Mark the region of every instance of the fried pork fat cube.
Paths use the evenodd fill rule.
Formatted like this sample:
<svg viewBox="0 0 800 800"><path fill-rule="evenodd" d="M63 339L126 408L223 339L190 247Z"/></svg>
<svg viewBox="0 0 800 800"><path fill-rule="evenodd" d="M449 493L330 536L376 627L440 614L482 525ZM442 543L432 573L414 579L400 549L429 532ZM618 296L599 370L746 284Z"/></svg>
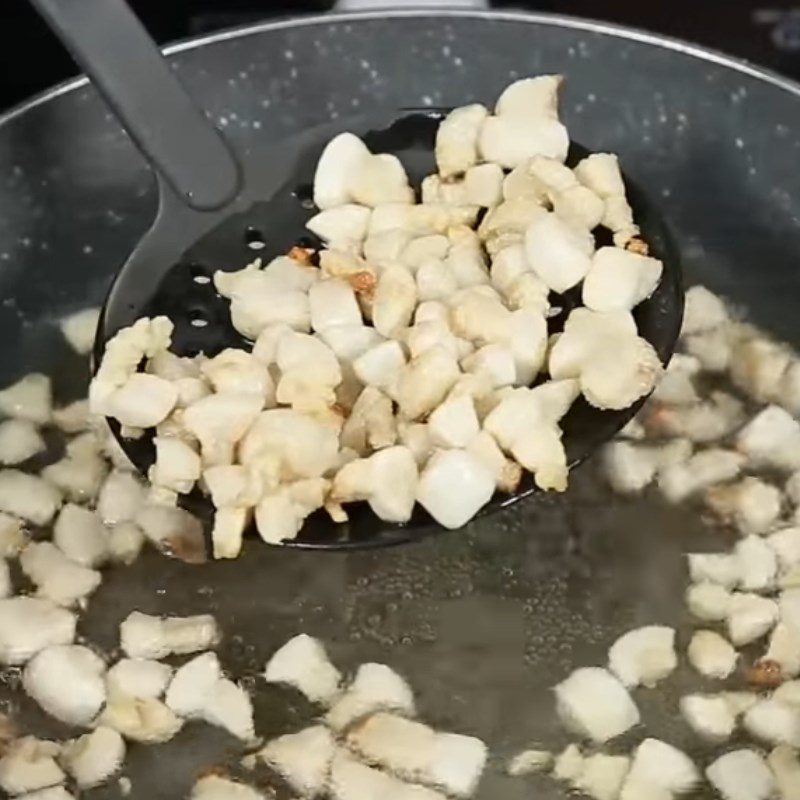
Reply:
<svg viewBox="0 0 800 800"><path fill-rule="evenodd" d="M335 731L343 731L355 722L365 718L378 711L388 711L401 716L411 717L415 716L415 705L412 689L404 679L388 666L375 663L366 663L359 667L353 680L329 710L325 717L325 722Z"/></svg>
<svg viewBox="0 0 800 800"><path fill-rule="evenodd" d="M674 646L675 632L673 628L652 625L630 631L618 638L609 651L609 668L626 687L642 685L651 687L669 675L677 667L677 657Z"/></svg>
<svg viewBox="0 0 800 800"><path fill-rule="evenodd" d="M508 86L499 97L495 107L495 114L484 119L480 131L478 143L479 152L485 161L496 163L505 168L511 169L531 156L542 155L564 162L570 142L567 131L558 119L557 97L562 78L554 74L516 81Z"/></svg>
<svg viewBox="0 0 800 800"><path fill-rule="evenodd" d="M266 665L264 676L267 683L283 683L294 687L308 698L311 702L330 705L338 693L342 675L330 661L322 644L317 640L305 634L299 634L276 651Z"/></svg>
<svg viewBox="0 0 800 800"><path fill-rule="evenodd" d="M456 734L437 732L425 725L383 712L378 712L354 728L347 736L347 745L368 762L384 768L403 779L437 788L457 797L469 797L474 793L483 771L487 755L486 746L477 738Z"/></svg>
<svg viewBox="0 0 800 800"><path fill-rule="evenodd" d="M192 789L190 800L265 800L265 795L254 788L247 785L219 775L208 775L199 779Z"/></svg>
<svg viewBox="0 0 800 800"><path fill-rule="evenodd" d="M682 697L679 704L681 713L688 724L697 734L707 740L720 742L729 739L736 726L736 715L730 704L723 695L708 695L694 694Z"/></svg>
<svg viewBox="0 0 800 800"><path fill-rule="evenodd" d="M0 787L10 795L19 795L26 792L34 792L56 786L64 782L66 776L56 760L61 748L58 743L37 739L31 735L12 741L0 759Z"/></svg>
<svg viewBox="0 0 800 800"><path fill-rule="evenodd" d="M67 770L74 778L80 788L85 789L100 785L105 782L121 768L126 752L125 742L119 732L108 727L100 726L93 731L65 744L61 756L61 760Z"/></svg>
<svg viewBox="0 0 800 800"><path fill-rule="evenodd" d="M137 372L140 362L168 349L172 339L173 323L165 317L139 319L132 326L123 329L107 342L100 366L90 386L89 400L92 414L115 417L123 424L144 428L153 427L164 420L177 402L177 390L171 382L157 376Z"/></svg>
<svg viewBox="0 0 800 800"><path fill-rule="evenodd" d="M322 794L326 787L331 764L336 747L332 734L325 726L316 725L292 734L284 735L270 741L258 752L259 757L269 766L278 772L291 787L303 797L313 798Z"/></svg>
<svg viewBox="0 0 800 800"><path fill-rule="evenodd" d="M76 618L74 614L46 599L18 596L0 600L0 662L11 665L23 664L40 651L50 646L71 644L75 639Z"/></svg>
<svg viewBox="0 0 800 800"><path fill-rule="evenodd" d="M325 210L353 203L365 206L375 206L388 203L413 203L414 195L403 167L395 156L386 154L373 155L362 141L351 133L341 133L328 143L322 153L315 172L313 186L314 201L318 208Z"/></svg>
<svg viewBox="0 0 800 800"><path fill-rule="evenodd" d="M220 633L215 620L211 615L201 615L185 617L157 617L134 611L120 624L120 636L121 646L128 657L136 658L160 659L172 654L187 654L215 646L219 641Z"/></svg>
<svg viewBox="0 0 800 800"><path fill-rule="evenodd" d="M621 798L649 798L672 797L690 792L700 782L700 774L691 759L684 753L668 743L652 738L647 738L636 749L631 767L622 789Z"/></svg>
<svg viewBox="0 0 800 800"><path fill-rule="evenodd" d="M569 729L598 743L602 743L618 736L639 723L640 719L639 711L622 683L608 671L602 668L590 667L577 669L566 679L555 687L557 710L561 719Z"/></svg>
<svg viewBox="0 0 800 800"><path fill-rule="evenodd" d="M248 741L254 739L253 711L250 697L242 687L224 677L216 653L208 652L195 657L177 670L172 678L165 697L165 704L179 716L189 719L200 719L223 728L241 740Z"/></svg>
<svg viewBox="0 0 800 800"><path fill-rule="evenodd" d="M716 759L705 771L709 781L725 800L766 800L774 796L775 782L772 773L761 755L751 749L739 749L725 754Z"/></svg>
<svg viewBox="0 0 800 800"><path fill-rule="evenodd" d="M28 662L23 673L23 685L26 691L47 713L68 724L86 727L97 715L106 699L104 676L106 667L102 659L86 647L78 645L54 645L44 649Z"/></svg>
<svg viewBox="0 0 800 800"><path fill-rule="evenodd" d="M423 786L407 783L380 770L365 765L352 756L344 749L338 749L332 761L329 782L329 791L333 800L373 800L378 797L387 800L445 800L446 795Z"/></svg>
<svg viewBox="0 0 800 800"><path fill-rule="evenodd" d="M572 378L579 380L581 391L589 403L599 408L616 409L625 408L652 391L663 372L661 361L648 341L638 336L635 322L629 313L621 311L602 313L579 307L571 313L562 332L549 352L548 367L551 377L557 380Z"/></svg>

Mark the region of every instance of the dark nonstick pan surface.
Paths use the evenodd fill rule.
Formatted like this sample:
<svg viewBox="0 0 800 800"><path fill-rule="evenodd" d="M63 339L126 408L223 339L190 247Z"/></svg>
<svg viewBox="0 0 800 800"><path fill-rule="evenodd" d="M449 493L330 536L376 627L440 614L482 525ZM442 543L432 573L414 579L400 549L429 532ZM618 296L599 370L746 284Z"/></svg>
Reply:
<svg viewBox="0 0 800 800"><path fill-rule="evenodd" d="M302 630L325 639L335 660L347 669L367 660L386 661L409 676L427 722L484 737L495 755L507 755L534 741L556 748L568 740L554 719L550 687L576 666L604 662L607 647L624 629L651 622L678 625L685 646L689 625L680 600L685 581L682 551L720 547L692 508L668 508L653 494L631 502L611 498L589 465L577 471L564 497L534 498L458 531L385 551L322 555L250 545L241 560L195 568L148 551L132 568L109 571L79 624L82 633L111 653L117 644L117 623L130 612L215 612L225 633L220 658L235 678L252 678L259 732L267 736L301 726L313 713L293 696L254 679L269 654L290 635ZM800 86L710 52L611 27L550 17L471 13L383 13L379 16L324 17L252 27L179 45L171 54L185 84L240 147L255 139L283 138L334 116L350 116L365 108L444 107L493 98L514 77L558 71L567 75L561 112L573 138L595 149L619 152L627 174L661 204L680 250L687 283L701 281L747 307L755 323L800 346L797 312L800 297ZM12 112L0 121L0 383L35 369L53 374L62 401L84 393L88 366L68 352L55 324L62 315L102 300L111 277L155 215L155 184L140 157L89 86L74 81ZM237 758L233 741L209 726L189 725L166 747L131 747L126 766L135 798L166 800L183 796L199 768ZM708 755L676 717L675 700L686 686L696 686L683 667L668 689L636 694L650 730L704 760ZM18 692L15 671L4 672L0 696L29 733L70 736ZM481 786L480 798L560 797L555 785L504 778L494 764ZM119 797L114 783L88 798Z"/></svg>

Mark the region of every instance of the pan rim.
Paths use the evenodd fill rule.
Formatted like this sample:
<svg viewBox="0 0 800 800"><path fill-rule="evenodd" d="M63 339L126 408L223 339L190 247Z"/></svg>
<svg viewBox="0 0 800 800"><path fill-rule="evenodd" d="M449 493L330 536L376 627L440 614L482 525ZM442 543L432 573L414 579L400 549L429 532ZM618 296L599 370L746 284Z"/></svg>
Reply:
<svg viewBox="0 0 800 800"><path fill-rule="evenodd" d="M163 47L163 53L167 56L183 53L208 45L259 34L268 31L308 27L326 24L405 18L458 18L520 23L583 31L654 46L726 68L764 82L800 98L800 83L766 67L757 66L747 60L679 38L655 33L639 28L587 18L541 12L452 9L399 8L346 12L331 12L304 16L273 19L225 29L209 34L178 40ZM0 127L51 100L87 86L90 79L79 74L14 105L0 115Z"/></svg>

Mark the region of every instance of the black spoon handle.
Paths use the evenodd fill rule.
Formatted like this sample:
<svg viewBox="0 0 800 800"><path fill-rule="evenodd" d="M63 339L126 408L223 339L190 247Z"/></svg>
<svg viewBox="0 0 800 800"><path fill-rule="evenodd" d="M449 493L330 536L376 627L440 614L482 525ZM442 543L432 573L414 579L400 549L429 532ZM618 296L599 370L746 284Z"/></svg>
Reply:
<svg viewBox="0 0 800 800"><path fill-rule="evenodd" d="M221 208L237 194L241 179L238 163L221 135L188 95L143 26L123 0L30 0L91 80L142 152L180 198L192 208L205 211Z"/></svg>

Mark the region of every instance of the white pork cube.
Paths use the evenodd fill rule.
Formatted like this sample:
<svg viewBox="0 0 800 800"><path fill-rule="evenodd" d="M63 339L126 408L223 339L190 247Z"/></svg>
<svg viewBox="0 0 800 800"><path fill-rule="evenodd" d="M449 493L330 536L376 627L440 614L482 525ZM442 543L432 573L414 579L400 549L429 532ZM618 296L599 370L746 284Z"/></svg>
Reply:
<svg viewBox="0 0 800 800"><path fill-rule="evenodd" d="M20 463L43 451L46 446L34 423L28 420L11 419L0 424L0 463L6 465L12 465Z"/></svg>
<svg viewBox="0 0 800 800"><path fill-rule="evenodd" d="M252 354L236 348L227 348L201 364L200 371L210 383L216 393L252 393L267 399L273 392L272 380L267 370L267 366Z"/></svg>
<svg viewBox="0 0 800 800"><path fill-rule="evenodd" d="M36 739L32 736L25 736L11 742L0 759L0 787L10 795L19 795L26 792L34 792L56 786L64 781L66 776L55 760L60 750L60 745L54 742Z"/></svg>
<svg viewBox="0 0 800 800"><path fill-rule="evenodd" d="M534 118L558 119L558 93L563 80L563 75L552 74L520 79L513 82L506 87L498 98L494 112L499 115L528 120Z"/></svg>
<svg viewBox="0 0 800 800"><path fill-rule="evenodd" d="M187 718L201 718L212 690L222 676L221 668L216 654L212 652L207 652L193 658L178 669L172 678L166 691L165 702L167 706L179 716Z"/></svg>
<svg viewBox="0 0 800 800"><path fill-rule="evenodd" d="M331 349L340 361L351 363L371 348L381 343L383 339L375 329L359 323L353 324L331 325L317 332L318 337Z"/></svg>
<svg viewBox="0 0 800 800"><path fill-rule="evenodd" d="M497 344L487 344L462 360L461 365L465 371L480 377L486 377L493 388L499 388L516 383L516 367L513 353L508 346Z"/></svg>
<svg viewBox="0 0 800 800"><path fill-rule="evenodd" d="M420 474L417 490L417 500L438 523L449 529L456 529L467 523L491 498L495 489L495 478L485 464L468 451L453 449L434 452Z"/></svg>
<svg viewBox="0 0 800 800"><path fill-rule="evenodd" d="M226 393L210 395L194 402L184 411L183 422L186 429L200 442L202 459L205 466L232 462L234 446L245 434L257 418L263 407L263 398L251 393Z"/></svg>
<svg viewBox="0 0 800 800"><path fill-rule="evenodd" d="M706 494L706 502L723 520L733 522L742 534L764 534L771 529L780 516L783 503L782 493L778 488L756 477L748 476L729 486L712 487Z"/></svg>
<svg viewBox="0 0 800 800"><path fill-rule="evenodd" d="M176 405L178 398L178 391L174 384L157 376L143 373L133 373L123 385L113 391L105 402L103 411L108 416L115 418L123 425L145 429L156 426L166 418Z"/></svg>
<svg viewBox="0 0 800 800"><path fill-rule="evenodd" d="M429 429L434 445L445 448L466 448L479 432L480 426L475 409L474 402L470 396L463 395L446 400L437 408L431 414L428 421Z"/></svg>
<svg viewBox="0 0 800 800"><path fill-rule="evenodd" d="M685 305L683 322L681 330L681 336L699 333L717 328L728 323L730 319L724 301L705 287L700 285L696 285L687 289L685 296Z"/></svg>
<svg viewBox="0 0 800 800"><path fill-rule="evenodd" d="M404 445L383 448L367 458L353 460L345 464L335 475L330 497L337 502L344 503L356 500L366 500L377 516L389 522L406 522L410 519L418 489L418 470L414 454Z"/></svg>
<svg viewBox="0 0 800 800"><path fill-rule="evenodd" d="M374 154L357 161L349 178L348 185L351 199L357 203L372 207L390 203L410 204L414 202L414 193L408 183L408 179L402 164L396 156L389 154Z"/></svg>
<svg viewBox="0 0 800 800"><path fill-rule="evenodd" d="M746 730L754 737L771 745L786 744L795 748L800 748L800 709L772 698L761 699L745 712L743 719L743 724Z"/></svg>
<svg viewBox="0 0 800 800"><path fill-rule="evenodd" d="M259 757L282 776L292 789L305 798L313 798L322 794L326 787L331 764L336 747L333 737L329 730L321 725L316 725L294 733L281 736L268 742L258 753Z"/></svg>
<svg viewBox="0 0 800 800"><path fill-rule="evenodd" d="M778 604L773 600L752 593L734 592L731 596L728 606L727 625L730 640L736 646L741 646L757 640L769 632L778 620L779 616Z"/></svg>
<svg viewBox="0 0 800 800"><path fill-rule="evenodd" d="M314 202L318 208L324 210L344 205L351 201L350 182L353 173L365 158L369 157L370 151L358 137L351 133L345 132L334 137L325 147L317 164L313 184Z"/></svg>
<svg viewBox="0 0 800 800"><path fill-rule="evenodd" d="M583 231L570 226L554 214L541 214L531 223L525 234L525 249L528 261L532 269L550 289L558 293L563 293L583 280L591 268L594 249L594 239L588 231Z"/></svg>
<svg viewBox="0 0 800 800"><path fill-rule="evenodd" d="M687 590L685 595L687 607L694 616L701 620L714 622L726 620L728 616L732 594L726 588L718 584L709 582L701 582L690 586Z"/></svg>
<svg viewBox="0 0 800 800"><path fill-rule="evenodd" d="M788 678L797 677L800 673L800 627L788 622L779 621L773 630L770 637L769 647L764 655L764 660L779 665L781 677Z"/></svg>
<svg viewBox="0 0 800 800"><path fill-rule="evenodd" d="M794 526L786 528L779 529L767 537L767 542L777 555L779 564L782 570L788 570L800 563L800 526Z"/></svg>
<svg viewBox="0 0 800 800"><path fill-rule="evenodd" d="M484 430L479 433L470 443L466 449L469 453L477 458L494 476L497 488L501 491L510 493L516 490L522 478L522 467L512 459L507 459L491 434Z"/></svg>
<svg viewBox="0 0 800 800"><path fill-rule="evenodd" d="M415 712L413 693L408 683L398 674L388 666L376 663L366 663L359 667L352 682L331 708L325 718L326 723L337 732L347 728L353 723L378 711L388 711L406 716L413 716Z"/></svg>
<svg viewBox="0 0 800 800"><path fill-rule="evenodd" d="M607 670L596 667L576 669L570 676L555 687L557 710L562 721L569 729L598 743L602 743L618 736L639 723L640 719L639 711L622 683Z"/></svg>
<svg viewBox="0 0 800 800"><path fill-rule="evenodd" d="M0 599L0 663L12 665L23 664L40 651L51 646L68 644L75 640L76 616L48 600L22 596Z"/></svg>
<svg viewBox="0 0 800 800"><path fill-rule="evenodd" d="M769 768L760 754L750 749L739 749L722 755L709 765L705 772L707 779L725 800L767 800L774 796L775 782Z"/></svg>
<svg viewBox="0 0 800 800"><path fill-rule="evenodd" d="M85 567L100 567L108 558L108 532L99 515L83 507L68 502L61 510L53 528L53 541L69 558Z"/></svg>
<svg viewBox="0 0 800 800"><path fill-rule="evenodd" d="M509 760L506 770L509 775L513 777L519 777L532 774L535 774L549 770L553 763L553 754L547 750L530 749L522 751Z"/></svg>
<svg viewBox="0 0 800 800"><path fill-rule="evenodd" d="M365 238L371 212L368 208L354 204L347 204L331 209L322 211L306 222L306 228L321 238L330 248L348 251L359 252Z"/></svg>
<svg viewBox="0 0 800 800"><path fill-rule="evenodd" d="M31 542L20 555L20 565L23 571L37 587L37 596L46 599L63 606L71 606L81 601L93 593L100 584L102 577L100 572L80 565L68 557L57 547L50 542Z"/></svg>
<svg viewBox="0 0 800 800"><path fill-rule="evenodd" d="M710 448L697 453L686 462L672 465L663 470L658 479L658 487L668 502L679 503L692 495L717 483L732 479L738 475L746 459L742 454L722 448Z"/></svg>
<svg viewBox="0 0 800 800"><path fill-rule="evenodd" d="M182 720L161 701L153 698L136 698L126 695L118 694L109 696L105 708L98 719L98 723L112 728L122 734L126 739L146 744L162 743L171 740L182 727Z"/></svg>
<svg viewBox="0 0 800 800"><path fill-rule="evenodd" d="M718 742L724 741L730 738L736 726L736 716L724 696L694 694L682 697L680 701L680 711L687 723L698 735L707 740Z"/></svg>
<svg viewBox="0 0 800 800"><path fill-rule="evenodd" d="M347 281L337 278L329 278L317 282L310 287L309 298L312 328L316 331L322 331L332 326L349 325L363 325L362 316L352 287Z"/></svg>
<svg viewBox="0 0 800 800"><path fill-rule="evenodd" d="M406 358L401 345L396 340L388 340L368 349L353 361L353 368L357 377L364 385L373 386L391 395L394 393L393 389L406 362Z"/></svg>
<svg viewBox="0 0 800 800"><path fill-rule="evenodd" d="M405 267L397 265L384 269L379 278L373 295L372 306L372 319L375 329L385 337L396 336L411 323L417 300L417 287L414 277Z"/></svg>
<svg viewBox="0 0 800 800"><path fill-rule="evenodd" d="M415 276L418 299L423 302L445 300L459 288L455 277L447 266L440 258L427 258L420 264Z"/></svg>
<svg viewBox="0 0 800 800"><path fill-rule="evenodd" d="M629 771L631 760L628 756L610 755L602 753L596 753L583 759L580 767L580 771L570 782L573 787L594 800L615 800L619 798L622 786Z"/></svg>
<svg viewBox="0 0 800 800"><path fill-rule="evenodd" d="M105 664L102 659L86 647L78 645L53 645L36 654L27 664L23 673L23 685L27 693L50 715L70 725L87 726L97 715L106 699L106 692L104 680Z"/></svg>
<svg viewBox="0 0 800 800"><path fill-rule="evenodd" d="M160 659L172 654L186 654L207 649L216 645L220 638L220 632L213 615L201 615L182 617L165 617L151 616L134 610L120 625L120 640L123 651L131 658L141 658Z"/></svg>
<svg viewBox="0 0 800 800"><path fill-rule="evenodd" d="M311 702L329 705L338 693L342 675L330 661L322 644L317 640L305 634L299 634L291 639L274 653L266 665L264 676L267 683L284 683L294 687L308 698Z"/></svg>
<svg viewBox="0 0 800 800"><path fill-rule="evenodd" d="M733 554L723 553L689 553L687 557L691 581L695 583L709 582L728 588L732 588L738 584L741 574L741 565L737 556Z"/></svg>
<svg viewBox="0 0 800 800"><path fill-rule="evenodd" d="M248 693L242 686L226 678L220 678L212 687L202 709L202 719L210 724L223 728L229 733L244 742L251 742L255 737L252 702Z"/></svg>
<svg viewBox="0 0 800 800"><path fill-rule="evenodd" d="M774 584L777 572L777 556L767 542L760 536L750 535L738 541L734 549L734 554L740 566L740 577L739 584L742 589L749 591L761 591L770 589Z"/></svg>
<svg viewBox="0 0 800 800"><path fill-rule="evenodd" d="M47 525L51 520L62 503L61 493L48 482L35 476L12 469L0 470L0 510L29 521L36 525Z"/></svg>
<svg viewBox="0 0 800 800"><path fill-rule="evenodd" d="M281 378L277 387L277 400L284 403L289 402L281 396L286 386L293 378L303 384L311 386L316 385L333 388L341 381L341 369L334 353L324 342L312 335L295 332L287 332L279 340L276 350L276 363L281 372Z"/></svg>
<svg viewBox="0 0 800 800"><path fill-rule="evenodd" d="M348 745L369 762L383 767L404 779L429 785L459 797L469 797L475 791L486 761L487 750L483 742L473 737L449 733L439 733L422 724L383 712L379 712L351 731L347 738Z"/></svg>
<svg viewBox="0 0 800 800"><path fill-rule="evenodd" d="M156 699L160 698L166 689L173 672L172 666L150 659L132 658L123 658L110 668L106 674L106 685L109 693L122 694L141 699L152 698Z"/></svg>
<svg viewBox="0 0 800 800"><path fill-rule="evenodd" d="M626 783L636 786L648 787L651 791L650 797L672 796L688 793L699 783L700 777L698 770L690 758L680 750L669 744L655 738L646 738L637 748L634 754L633 761Z"/></svg>
<svg viewBox="0 0 800 800"><path fill-rule="evenodd" d="M103 784L121 768L126 754L125 742L119 732L106 726L99 726L93 731L67 743L61 755L61 760L67 770L74 778L79 788L86 789Z"/></svg>
<svg viewBox="0 0 800 800"><path fill-rule="evenodd" d="M97 504L97 511L105 523L110 524L133 520L140 507L144 504L146 493L141 481L136 475L130 472L121 470L113 470L108 476L101 487Z"/></svg>
<svg viewBox="0 0 800 800"><path fill-rule="evenodd" d="M14 418L27 420L38 425L43 425L50 421L52 410L52 395L51 382L49 377L40 373L30 373L4 389L0 390L0 414Z"/></svg>
<svg viewBox="0 0 800 800"><path fill-rule="evenodd" d="M665 626L650 625L629 631L616 640L609 650L609 668L627 688L642 685L651 687L672 673L678 664L674 646L675 638L675 630Z"/></svg>
<svg viewBox="0 0 800 800"><path fill-rule="evenodd" d="M756 467L771 467L789 472L800 469L800 423L787 412L778 406L770 405L757 414L737 435L737 448L746 455L749 461Z"/></svg>
<svg viewBox="0 0 800 800"><path fill-rule="evenodd" d="M396 386L396 398L401 416L408 420L418 420L430 413L440 404L461 374L457 361L454 355L441 346L435 346L429 348L413 359L400 371Z"/></svg>
<svg viewBox="0 0 800 800"><path fill-rule="evenodd" d="M189 800L265 800L265 795L256 789L245 784L217 775L211 774L201 778L194 784Z"/></svg>
<svg viewBox="0 0 800 800"><path fill-rule="evenodd" d="M436 162L441 177L446 178L460 175L478 162L478 139L482 125L488 114L487 108L477 103L452 109L440 123L437 129L435 147Z"/></svg>
<svg viewBox="0 0 800 800"><path fill-rule="evenodd" d="M511 169L533 156L539 155L564 161L569 147L568 133L564 125L556 119L541 117L534 118L503 115L489 117L483 122L479 142L479 147L483 160Z"/></svg>
<svg viewBox="0 0 800 800"><path fill-rule="evenodd" d="M87 355L91 350L95 340L100 312L98 307L90 307L73 313L60 320L59 326L66 340L75 352L81 355Z"/></svg>
<svg viewBox="0 0 800 800"><path fill-rule="evenodd" d="M306 414L287 408L278 408L263 411L239 444L239 462L244 465L255 463L262 457L270 459L279 467L284 481L319 477L334 466L339 448L337 430L325 422Z"/></svg>
<svg viewBox="0 0 800 800"><path fill-rule="evenodd" d="M777 790L781 800L800 800L800 761L797 751L785 745L778 745L769 754L767 761L773 773Z"/></svg>
<svg viewBox="0 0 800 800"><path fill-rule="evenodd" d="M27 543L28 537L23 527L22 521L8 514L0 512L0 557L6 559L16 557Z"/></svg>
<svg viewBox="0 0 800 800"><path fill-rule="evenodd" d="M590 268L583 281L582 296L585 306L596 311L604 312L618 310L630 311L654 292L660 280L663 269L661 261L651 257L640 255L618 247L601 247L593 256Z"/></svg>
<svg viewBox="0 0 800 800"><path fill-rule="evenodd" d="M342 748L337 751L333 758L329 780L329 790L332 800L374 800L374 798L388 798L392 800L445 800L445 795L425 787L404 782L382 771L365 765L350 755Z"/></svg>
<svg viewBox="0 0 800 800"><path fill-rule="evenodd" d="M175 437L157 436L152 439L156 449L156 463L149 469L148 476L152 483L178 493L183 494L190 492L201 473L201 459L197 452L185 442Z"/></svg>
<svg viewBox="0 0 800 800"><path fill-rule="evenodd" d="M702 675L708 678L721 680L727 678L734 671L738 658L738 654L731 644L718 633L708 630L699 630L694 633L687 650L688 659L692 666Z"/></svg>

